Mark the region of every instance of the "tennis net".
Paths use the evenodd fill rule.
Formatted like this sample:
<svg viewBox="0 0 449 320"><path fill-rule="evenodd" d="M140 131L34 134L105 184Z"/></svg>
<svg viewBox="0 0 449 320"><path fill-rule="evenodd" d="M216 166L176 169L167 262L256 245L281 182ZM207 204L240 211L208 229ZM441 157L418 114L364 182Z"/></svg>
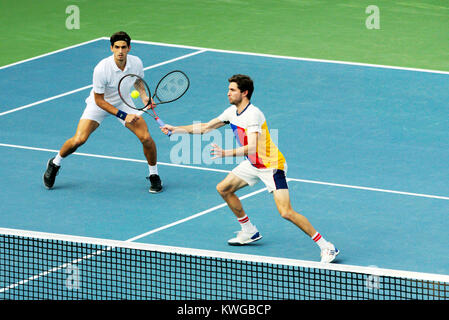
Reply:
<svg viewBox="0 0 449 320"><path fill-rule="evenodd" d="M79 237L0 228L0 299L41 299L68 300L79 299L112 300L118 299L137 300L291 300L363 300L367 299L386 300L405 300L409 299L436 300L449 299L449 276L352 266L248 255L128 242Z"/></svg>

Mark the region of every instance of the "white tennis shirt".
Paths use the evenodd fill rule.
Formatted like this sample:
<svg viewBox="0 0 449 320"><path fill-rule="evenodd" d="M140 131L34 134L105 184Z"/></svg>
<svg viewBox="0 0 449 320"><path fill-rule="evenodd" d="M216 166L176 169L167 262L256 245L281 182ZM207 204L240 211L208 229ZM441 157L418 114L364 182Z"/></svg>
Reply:
<svg viewBox="0 0 449 320"><path fill-rule="evenodd" d="M95 66L93 74L93 88L85 103L91 104L95 104L94 93L100 94L104 94L104 99L112 105L121 104L122 102L118 93L118 85L121 78L128 74L135 74L143 78L144 76L143 64L140 58L128 54L126 65L123 71L117 67L113 55L103 59ZM128 92L125 96L129 96Z"/></svg>

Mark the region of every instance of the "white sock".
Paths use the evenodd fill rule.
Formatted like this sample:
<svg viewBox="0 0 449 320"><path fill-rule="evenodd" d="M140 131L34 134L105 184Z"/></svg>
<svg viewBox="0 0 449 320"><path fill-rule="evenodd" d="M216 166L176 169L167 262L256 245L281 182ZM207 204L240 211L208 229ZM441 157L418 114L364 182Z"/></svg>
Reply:
<svg viewBox="0 0 449 320"><path fill-rule="evenodd" d="M63 159L60 155L59 152L52 161L54 165L55 164L57 166L61 166L61 163Z"/></svg>
<svg viewBox="0 0 449 320"><path fill-rule="evenodd" d="M154 166L148 165L149 169L149 173L150 175L154 174L158 175L158 173L157 164Z"/></svg>
<svg viewBox="0 0 449 320"><path fill-rule="evenodd" d="M320 249L326 248L328 244L328 242L322 237L320 233L316 232L316 234L315 235L311 237L314 242L320 247Z"/></svg>
<svg viewBox="0 0 449 320"><path fill-rule="evenodd" d="M255 226L251 223L248 216L246 214L244 217L240 218L238 218L238 220L241 226L243 231L250 233L252 233L256 231L257 230Z"/></svg>

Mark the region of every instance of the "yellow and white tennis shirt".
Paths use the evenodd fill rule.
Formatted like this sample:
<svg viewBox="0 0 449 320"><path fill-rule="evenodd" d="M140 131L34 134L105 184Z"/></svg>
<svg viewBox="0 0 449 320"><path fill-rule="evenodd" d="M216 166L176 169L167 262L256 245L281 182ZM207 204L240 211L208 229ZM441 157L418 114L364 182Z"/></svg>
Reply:
<svg viewBox="0 0 449 320"><path fill-rule="evenodd" d="M259 132L257 150L255 153L246 157L254 167L261 169L272 168L272 169L285 170L286 161L284 157L272 140L270 134L265 117L261 110L250 103L240 114L237 114L237 107L233 104L225 110L218 118L221 121L230 124L231 127L238 142L242 147L248 144L247 135L253 132Z"/></svg>

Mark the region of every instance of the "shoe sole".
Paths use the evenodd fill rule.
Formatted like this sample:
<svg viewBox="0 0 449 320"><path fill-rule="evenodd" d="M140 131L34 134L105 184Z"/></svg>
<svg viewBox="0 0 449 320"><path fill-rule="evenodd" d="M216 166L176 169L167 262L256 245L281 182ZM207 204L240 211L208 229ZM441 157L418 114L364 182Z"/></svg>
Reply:
<svg viewBox="0 0 449 320"><path fill-rule="evenodd" d="M243 243L239 242L232 242L228 241L228 245L235 246L242 246L252 243L261 239L262 239L262 236L261 235L255 239L251 239Z"/></svg>

